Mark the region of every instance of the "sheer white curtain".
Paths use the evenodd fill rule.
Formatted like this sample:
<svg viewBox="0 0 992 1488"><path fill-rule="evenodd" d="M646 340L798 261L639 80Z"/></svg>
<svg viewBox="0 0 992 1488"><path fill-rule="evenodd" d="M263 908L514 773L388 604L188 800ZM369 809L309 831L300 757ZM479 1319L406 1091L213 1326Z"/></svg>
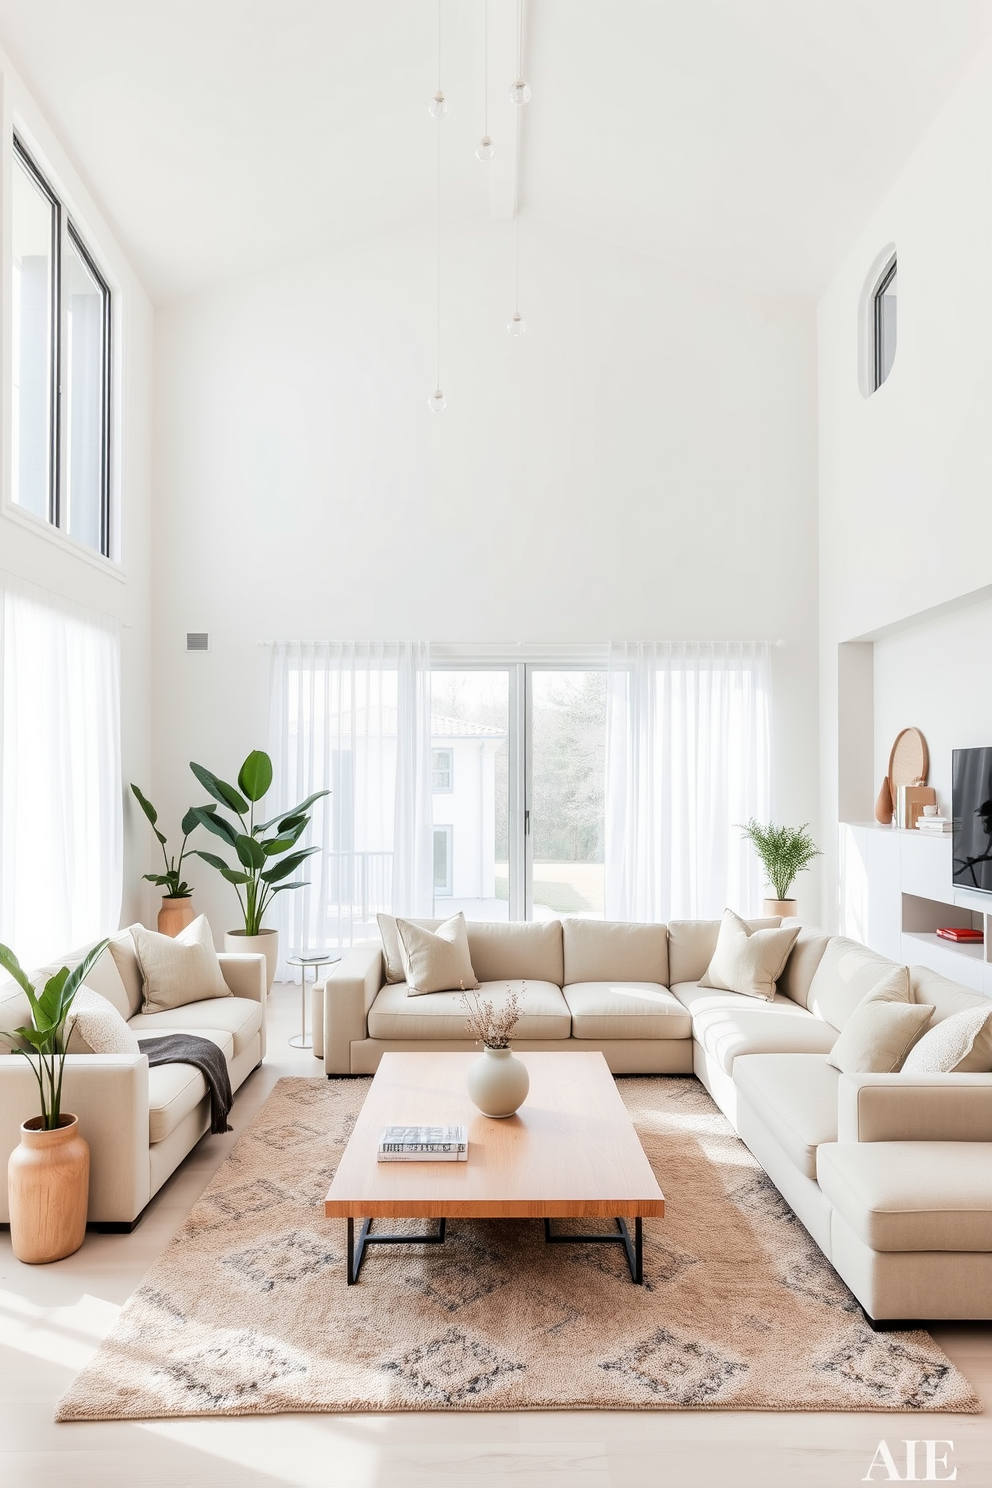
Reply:
<svg viewBox="0 0 992 1488"><path fill-rule="evenodd" d="M767 820L770 775L769 728L771 667L768 645L757 643L629 643L611 645L608 674L606 777L606 918L663 922L673 918L718 917L725 907L752 913L759 904L761 883L753 852L740 840L739 825L752 816Z"/></svg>
<svg viewBox="0 0 992 1488"><path fill-rule="evenodd" d="M301 845L317 845L320 849L303 868L308 887L277 896L281 978L289 973L285 958L299 949L343 948L377 935L376 912L430 916L433 904L433 849L431 804L430 654L426 643L279 643L272 650L269 736L275 776L266 803L267 816L293 806L317 790L330 789L331 795L316 803L310 828Z"/></svg>
<svg viewBox="0 0 992 1488"><path fill-rule="evenodd" d="M118 623L13 577L0 575L2 626L0 698L0 940L12 947L22 964L31 968L118 929L122 896L123 829L120 744L120 648Z"/></svg>

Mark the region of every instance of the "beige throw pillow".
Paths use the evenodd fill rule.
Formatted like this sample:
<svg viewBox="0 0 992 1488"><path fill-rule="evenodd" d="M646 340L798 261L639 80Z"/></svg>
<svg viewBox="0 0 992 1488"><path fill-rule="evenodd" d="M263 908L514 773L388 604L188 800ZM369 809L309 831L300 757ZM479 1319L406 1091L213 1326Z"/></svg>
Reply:
<svg viewBox="0 0 992 1488"><path fill-rule="evenodd" d="M131 932L143 980L143 1013L156 1013L204 1000L232 995L223 977L206 917L201 915L174 938L150 931L141 926L131 926Z"/></svg>
<svg viewBox="0 0 992 1488"><path fill-rule="evenodd" d="M404 967L408 995L420 995L435 992L474 988L480 986L471 963L468 941L467 927L463 913L459 912L433 931L426 930L407 920L400 919L396 921Z"/></svg>
<svg viewBox="0 0 992 1488"><path fill-rule="evenodd" d="M845 1074L866 1073L890 1073L899 1070L910 1049L926 1028L934 1011L933 1005L881 1000L872 993L854 1011L827 1058L827 1062Z"/></svg>
<svg viewBox="0 0 992 1488"><path fill-rule="evenodd" d="M137 1038L119 1012L108 999L83 984L73 999L68 1019L69 1035L66 1047L68 1054L125 1054L137 1057L140 1053Z"/></svg>
<svg viewBox="0 0 992 1488"><path fill-rule="evenodd" d="M902 1067L902 1072L910 1074L960 1072L965 1073L992 1073L992 1004L962 1010L935 1025L912 1047Z"/></svg>
<svg viewBox="0 0 992 1488"><path fill-rule="evenodd" d="M769 1001L774 998L777 980L800 933L800 927L752 930L748 924L728 908L721 923L716 947L709 966L698 984Z"/></svg>

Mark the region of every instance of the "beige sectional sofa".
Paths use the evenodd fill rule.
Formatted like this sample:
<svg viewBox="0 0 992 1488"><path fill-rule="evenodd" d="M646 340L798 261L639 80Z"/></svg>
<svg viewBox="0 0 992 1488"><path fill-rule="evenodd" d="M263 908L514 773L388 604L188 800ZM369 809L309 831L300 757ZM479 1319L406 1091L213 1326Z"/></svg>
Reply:
<svg viewBox="0 0 992 1488"><path fill-rule="evenodd" d="M992 1318L992 1074L842 1076L826 1058L858 1004L892 971L893 963L853 941L802 928L770 1002L699 985L718 941L719 921L682 921L663 926L566 921L468 926L470 953L483 993L515 985L525 1006L515 1048L600 1050L615 1073L696 1074L874 1322ZM381 949L369 946L351 951L314 992L314 1048L329 1076L371 1073L386 1050L471 1050L457 992L407 997L404 984L386 985ZM923 968L912 969L912 1000L934 1005L933 1023L985 999ZM751 927L777 925L779 920L754 920Z"/></svg>
<svg viewBox="0 0 992 1488"><path fill-rule="evenodd" d="M192 1065L177 1063L149 1068L146 1055L69 1054L66 1059L62 1105L77 1115L91 1151L89 1222L111 1230L131 1230L147 1203L210 1127L210 1103L204 1075ZM209 998L155 1014L142 1013L142 976L129 932L118 935L87 977L86 985L113 1004L138 1038L185 1032L211 1040L223 1050L234 1091L260 1063L265 1051L265 957L251 954L223 954L218 957L223 977L233 996ZM10 1151L18 1144L21 1122L37 1112L38 1096L35 1078L26 1061L0 1042L0 1169L5 1174ZM27 999L13 981L0 984L0 1030L9 1032L31 1021ZM36 985L64 965L75 966L89 948L85 948L30 975ZM0 1183L0 1222L9 1222L6 1182Z"/></svg>

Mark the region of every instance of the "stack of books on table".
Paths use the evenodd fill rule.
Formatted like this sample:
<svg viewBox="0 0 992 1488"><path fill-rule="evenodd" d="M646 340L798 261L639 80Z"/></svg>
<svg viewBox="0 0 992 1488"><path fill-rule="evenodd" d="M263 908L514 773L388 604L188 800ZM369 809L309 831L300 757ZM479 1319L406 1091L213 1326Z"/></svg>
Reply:
<svg viewBox="0 0 992 1488"><path fill-rule="evenodd" d="M952 830L952 821L944 816L931 816L927 817L921 815L916 823L916 828L922 832L936 835L949 834Z"/></svg>
<svg viewBox="0 0 992 1488"><path fill-rule="evenodd" d="M376 1158L380 1162L409 1161L466 1161L468 1154L467 1128L463 1126L388 1126L383 1129Z"/></svg>

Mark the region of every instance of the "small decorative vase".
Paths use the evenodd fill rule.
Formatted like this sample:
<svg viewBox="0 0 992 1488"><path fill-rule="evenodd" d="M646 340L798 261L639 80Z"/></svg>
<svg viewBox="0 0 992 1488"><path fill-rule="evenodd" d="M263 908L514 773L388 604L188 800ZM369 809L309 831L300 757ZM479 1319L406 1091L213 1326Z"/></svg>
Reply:
<svg viewBox="0 0 992 1488"><path fill-rule="evenodd" d="M90 1156L89 1145L79 1132L77 1116L63 1112L57 1129L44 1130L40 1116L22 1123L20 1145L11 1152L8 1165L8 1186L12 1251L19 1260L29 1264L51 1263L71 1255L84 1243L88 1203Z"/></svg>
<svg viewBox="0 0 992 1488"><path fill-rule="evenodd" d="M225 932L225 950L232 953L249 953L264 954L266 961L266 992L270 992L274 980L278 953L278 931L274 929L264 929L254 936L248 936L243 929Z"/></svg>
<svg viewBox="0 0 992 1488"><path fill-rule="evenodd" d="M883 825L891 824L893 817L893 801L889 777L885 776L883 780L876 802L874 815L876 820Z"/></svg>
<svg viewBox="0 0 992 1488"><path fill-rule="evenodd" d="M791 898L782 900L774 899L764 899L762 909L763 916L772 917L779 916L783 918L797 916L797 900Z"/></svg>
<svg viewBox="0 0 992 1488"><path fill-rule="evenodd" d="M179 897L163 896L157 920L158 933L174 938L196 918L191 895Z"/></svg>
<svg viewBox="0 0 992 1488"><path fill-rule="evenodd" d="M484 1115L495 1118L504 1118L513 1115L525 1100L529 1090L529 1076L526 1066L514 1056L509 1048L492 1048L485 1046L483 1054L470 1066L467 1078L467 1088L470 1099Z"/></svg>

